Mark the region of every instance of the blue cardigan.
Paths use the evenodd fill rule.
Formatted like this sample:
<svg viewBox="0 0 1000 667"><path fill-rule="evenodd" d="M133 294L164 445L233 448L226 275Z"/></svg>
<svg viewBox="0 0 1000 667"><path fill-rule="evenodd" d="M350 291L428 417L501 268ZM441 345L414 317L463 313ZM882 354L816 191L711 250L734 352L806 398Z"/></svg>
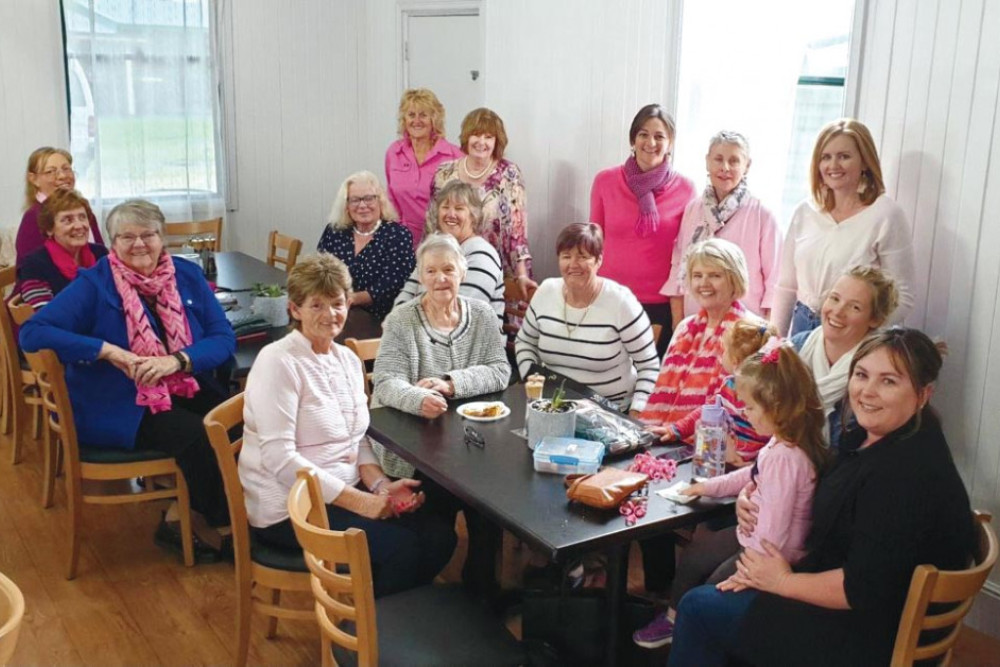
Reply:
<svg viewBox="0 0 1000 667"><path fill-rule="evenodd" d="M38 311L20 330L19 341L25 351L32 352L47 348L53 349L66 367L66 379L81 445L132 450L145 408L136 404L136 384L109 362L96 359L105 340L127 350L129 346L122 302L114 284L108 259L103 257L93 268L80 271L77 277L46 306ZM235 337L231 327L198 266L185 260L174 260L178 288L187 316L194 343L183 350L191 359L195 374L216 368L231 358L235 350ZM156 329L158 323L144 304L151 325Z"/></svg>

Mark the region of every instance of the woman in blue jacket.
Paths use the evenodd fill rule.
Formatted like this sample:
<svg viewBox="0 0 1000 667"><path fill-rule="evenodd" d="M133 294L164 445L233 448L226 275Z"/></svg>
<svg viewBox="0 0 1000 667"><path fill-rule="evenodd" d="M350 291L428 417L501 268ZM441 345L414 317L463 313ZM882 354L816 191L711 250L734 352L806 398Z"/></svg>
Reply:
<svg viewBox="0 0 1000 667"><path fill-rule="evenodd" d="M236 348L233 331L197 264L174 259L164 252L162 211L151 203L135 199L116 206L106 219L112 253L87 269L21 328L19 339L25 351L53 348L66 368L66 379L81 447L160 451L175 457L189 488L192 508L212 527L229 525L229 516L221 477L202 424L202 417L226 396L209 372L228 361ZM166 514L154 537L161 546L180 549L178 524ZM197 554L203 562L218 555L202 543ZM217 531L201 531L202 539L218 546Z"/></svg>

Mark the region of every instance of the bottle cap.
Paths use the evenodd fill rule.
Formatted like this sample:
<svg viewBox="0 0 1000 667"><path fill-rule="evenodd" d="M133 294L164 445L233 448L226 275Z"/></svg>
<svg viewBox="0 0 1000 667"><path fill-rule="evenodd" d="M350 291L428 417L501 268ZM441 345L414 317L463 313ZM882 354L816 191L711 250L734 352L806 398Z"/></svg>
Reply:
<svg viewBox="0 0 1000 667"><path fill-rule="evenodd" d="M713 403L708 403L702 406L701 413L701 424L708 426L723 426L725 422L725 411L722 405L720 396L716 396Z"/></svg>

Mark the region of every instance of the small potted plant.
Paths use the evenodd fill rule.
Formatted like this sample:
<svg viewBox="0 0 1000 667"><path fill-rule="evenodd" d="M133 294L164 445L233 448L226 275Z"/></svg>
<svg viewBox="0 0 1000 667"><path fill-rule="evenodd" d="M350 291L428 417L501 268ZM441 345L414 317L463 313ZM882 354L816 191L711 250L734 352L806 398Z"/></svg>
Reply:
<svg viewBox="0 0 1000 667"><path fill-rule="evenodd" d="M273 327L287 326L289 322L288 305L288 297L285 288L276 284L265 285L257 282L252 289L253 301L250 308L252 313L263 318Z"/></svg>
<svg viewBox="0 0 1000 667"><path fill-rule="evenodd" d="M565 398L564 380L551 399L545 399L541 398L530 401L528 405L527 426L527 433L528 445L531 450L545 437L574 437L575 431L577 402Z"/></svg>

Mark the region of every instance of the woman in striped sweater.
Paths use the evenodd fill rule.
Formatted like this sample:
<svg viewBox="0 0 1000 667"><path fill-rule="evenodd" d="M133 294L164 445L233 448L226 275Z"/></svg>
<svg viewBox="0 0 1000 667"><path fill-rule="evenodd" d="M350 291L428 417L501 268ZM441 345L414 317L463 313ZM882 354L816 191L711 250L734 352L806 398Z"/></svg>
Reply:
<svg viewBox="0 0 1000 667"><path fill-rule="evenodd" d="M658 363L650 322L641 305L629 289L607 278L597 277L603 256L603 232L595 223L574 223L563 229L556 242L561 278L545 280L534 295L516 341L516 360L523 378L533 363L548 367L589 387L625 409L638 413L643 409L655 381Z"/></svg>
<svg viewBox="0 0 1000 667"><path fill-rule="evenodd" d="M473 187L461 181L456 180L448 183L437 192L428 213L428 220L437 220L436 225L428 224L425 230L425 237L438 232L450 234L458 243L467 265L467 270L459 288L459 294L470 299L483 301L492 307L498 318L498 327L502 324L504 313L504 281L500 258L496 250L482 235L485 229L482 201ZM398 307L425 292L417 267L406 282L394 305Z"/></svg>

